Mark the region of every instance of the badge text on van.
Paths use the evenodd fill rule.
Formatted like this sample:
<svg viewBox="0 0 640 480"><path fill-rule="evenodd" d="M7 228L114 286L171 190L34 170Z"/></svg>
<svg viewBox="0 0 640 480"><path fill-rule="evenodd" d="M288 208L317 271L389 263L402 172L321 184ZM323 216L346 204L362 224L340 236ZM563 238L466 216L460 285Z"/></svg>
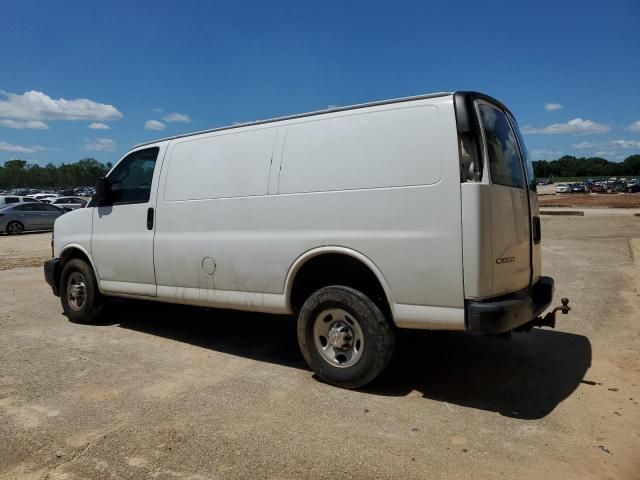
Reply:
<svg viewBox="0 0 640 480"><path fill-rule="evenodd" d="M496 259L496 264L501 264L512 263L515 261L515 257L511 256L512 257L503 257Z"/></svg>

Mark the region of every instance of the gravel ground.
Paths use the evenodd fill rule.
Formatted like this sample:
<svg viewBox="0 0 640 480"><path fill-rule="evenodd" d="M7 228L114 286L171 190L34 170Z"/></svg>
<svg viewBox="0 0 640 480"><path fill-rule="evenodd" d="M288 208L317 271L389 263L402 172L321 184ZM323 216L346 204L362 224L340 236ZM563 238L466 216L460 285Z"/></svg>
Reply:
<svg viewBox="0 0 640 480"><path fill-rule="evenodd" d="M41 266L45 260L51 257L51 231L44 233L27 233L20 235L0 235L0 270L5 270L20 267L37 266Z"/></svg>
<svg viewBox="0 0 640 480"><path fill-rule="evenodd" d="M297 349L294 319L280 317L123 301L112 304L100 326L71 325L43 280L41 268L17 268L0 271L0 470L0 479L64 479L151 478L164 479L247 478L414 478L637 479L640 468L640 243L640 218L604 215L579 217L543 217L544 273L556 277L557 295L570 297L573 310L568 316L559 316L558 330L541 329L513 335L510 341L446 333L402 332L390 371L364 391L343 391L318 382L306 368ZM48 234L18 237L12 256L27 259L48 256ZM1 261L14 237L0 237Z"/></svg>

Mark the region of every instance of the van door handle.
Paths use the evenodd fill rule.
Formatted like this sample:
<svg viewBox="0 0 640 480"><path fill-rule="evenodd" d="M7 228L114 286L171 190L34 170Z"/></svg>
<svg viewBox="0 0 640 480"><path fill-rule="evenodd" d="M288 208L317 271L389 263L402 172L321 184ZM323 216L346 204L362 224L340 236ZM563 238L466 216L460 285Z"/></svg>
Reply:
<svg viewBox="0 0 640 480"><path fill-rule="evenodd" d="M154 221L154 208L150 207L147 211L147 227L148 231L153 229Z"/></svg>

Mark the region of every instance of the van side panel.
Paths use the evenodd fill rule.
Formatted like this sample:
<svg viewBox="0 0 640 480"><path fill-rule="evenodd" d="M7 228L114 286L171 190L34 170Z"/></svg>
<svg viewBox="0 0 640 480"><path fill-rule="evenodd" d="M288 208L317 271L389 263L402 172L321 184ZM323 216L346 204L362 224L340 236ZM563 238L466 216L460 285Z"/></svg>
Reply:
<svg viewBox="0 0 640 480"><path fill-rule="evenodd" d="M174 148L182 139L173 140L168 152L169 168L163 170L157 211L155 258L158 291L163 297L175 295L175 300L193 302L194 289L198 289L199 305L225 297L208 291L246 292L285 296L285 281L292 264L305 252L322 246L335 246L358 252L368 258L380 271L389 287L392 310L399 304L411 306L397 310L410 312L411 327L464 328L460 189L457 138L453 101L451 96L407 102L400 107L393 104L361 109L356 116L349 111L273 123L278 131L274 150L266 140L256 151L255 170L248 173L238 158L239 172L230 173L233 179L245 172L251 183L267 185L276 171L280 171L280 192L272 191L265 195L218 198L219 194L211 189L203 199L203 189L189 193L189 169L183 169L181 198L198 197L193 200L176 200L175 179L170 179ZM448 307L452 309L445 322L440 319L431 324L428 307ZM215 160L212 156L209 169L198 167L197 175L202 178L216 177ZM247 295L247 301L252 302L256 295ZM251 134L247 133L246 142L251 142ZM185 154L180 161L190 161ZM212 274L211 261L216 265Z"/></svg>
<svg viewBox="0 0 640 480"><path fill-rule="evenodd" d="M276 128L270 127L241 132L229 131L178 140L172 146L164 195L166 201L177 201L196 200L263 195L267 194L269 168L276 135Z"/></svg>
<svg viewBox="0 0 640 480"><path fill-rule="evenodd" d="M281 166L278 193L320 192L383 187L394 187L416 185L432 185L442 178L442 166L438 112L435 106L400 105L378 111L357 111L337 117L311 118L288 126Z"/></svg>

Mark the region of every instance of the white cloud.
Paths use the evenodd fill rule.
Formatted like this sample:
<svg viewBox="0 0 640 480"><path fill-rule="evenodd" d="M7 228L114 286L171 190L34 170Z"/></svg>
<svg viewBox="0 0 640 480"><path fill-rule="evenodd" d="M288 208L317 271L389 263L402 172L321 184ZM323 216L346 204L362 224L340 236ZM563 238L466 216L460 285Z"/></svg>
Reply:
<svg viewBox="0 0 640 480"><path fill-rule="evenodd" d="M93 120L100 121L121 119L123 115L112 105L98 103L85 98L67 100L63 98L53 99L42 92L36 91L27 91L23 95L1 91L0 95L5 97L0 103L0 118L7 118L21 120Z"/></svg>
<svg viewBox="0 0 640 480"><path fill-rule="evenodd" d="M25 146L10 144L4 141L0 141L0 151L18 153L33 153L45 150L45 148L38 146Z"/></svg>
<svg viewBox="0 0 640 480"><path fill-rule="evenodd" d="M582 142L572 145L573 148L580 149L600 149L600 152L595 152L595 154L600 154L612 151L614 149L640 149L640 141L620 139L597 143L591 142Z"/></svg>
<svg viewBox="0 0 640 480"><path fill-rule="evenodd" d="M23 121L8 119L0 119L0 125L8 128L19 129L49 129L48 125L41 121L35 120L27 121Z"/></svg>
<svg viewBox="0 0 640 480"><path fill-rule="evenodd" d="M88 151L114 151L116 147L116 143L111 139L102 137L103 138L91 139L87 139L85 145L83 146L83 150Z"/></svg>
<svg viewBox="0 0 640 480"><path fill-rule="evenodd" d="M595 143L591 142L584 141L577 144L573 144L572 147L578 149L586 149L595 147L596 145Z"/></svg>
<svg viewBox="0 0 640 480"><path fill-rule="evenodd" d="M163 119L166 122L170 123L172 122L187 123L191 122L191 118L186 114L174 112L164 116Z"/></svg>
<svg viewBox="0 0 640 480"><path fill-rule="evenodd" d="M149 120L145 122L144 128L148 130L154 130L159 131L164 129L166 125L159 121L155 120Z"/></svg>
<svg viewBox="0 0 640 480"><path fill-rule="evenodd" d="M549 159L553 157L558 157L564 153L562 150L551 150L539 149L535 149L531 151L531 156L533 160L538 160Z"/></svg>
<svg viewBox="0 0 640 480"><path fill-rule="evenodd" d="M640 149L640 141L628 140L613 140L609 142L608 142L611 146L619 148L628 149Z"/></svg>
<svg viewBox="0 0 640 480"><path fill-rule="evenodd" d="M592 154L592 156L605 158L611 161L619 161L624 159L628 155L622 154L617 150L606 149L604 150L597 151Z"/></svg>
<svg viewBox="0 0 640 480"><path fill-rule="evenodd" d="M597 134L609 132L611 128L610 126L592 121L579 118L575 118L565 123L554 124L543 127L534 127L527 125L522 128L523 132L529 134L570 134L574 135Z"/></svg>
<svg viewBox="0 0 640 480"><path fill-rule="evenodd" d="M640 133L640 120L634 122L627 127L627 131L628 130L635 133Z"/></svg>
<svg viewBox="0 0 640 480"><path fill-rule="evenodd" d="M90 124L88 128L96 130L108 130L111 128L107 124L99 122L94 122Z"/></svg>
<svg viewBox="0 0 640 480"><path fill-rule="evenodd" d="M559 110L563 108L563 105L562 105L558 103L546 103L544 106L545 110L549 112L551 112Z"/></svg>

